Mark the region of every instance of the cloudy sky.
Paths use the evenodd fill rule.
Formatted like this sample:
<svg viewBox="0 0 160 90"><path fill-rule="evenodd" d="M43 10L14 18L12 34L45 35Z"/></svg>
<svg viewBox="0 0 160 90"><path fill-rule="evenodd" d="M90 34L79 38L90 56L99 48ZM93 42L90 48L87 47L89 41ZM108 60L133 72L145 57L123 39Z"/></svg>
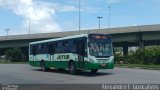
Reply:
<svg viewBox="0 0 160 90"><path fill-rule="evenodd" d="M29 30L29 20L30 22L30 32L33 33L41 33L54 32L69 31L78 30L78 9L79 11L78 2L80 0L0 0L0 36L2 36L6 35L6 33L5 29L10 29L9 34L9 35L22 34L28 34ZM108 26L109 4L111 8L110 19L110 27L121 27L130 26L141 25L156 24L160 24L160 0L81 0L81 28L84 29L94 29L98 28L98 21L97 16L102 16L101 23L101 27L103 28L107 28Z"/></svg>

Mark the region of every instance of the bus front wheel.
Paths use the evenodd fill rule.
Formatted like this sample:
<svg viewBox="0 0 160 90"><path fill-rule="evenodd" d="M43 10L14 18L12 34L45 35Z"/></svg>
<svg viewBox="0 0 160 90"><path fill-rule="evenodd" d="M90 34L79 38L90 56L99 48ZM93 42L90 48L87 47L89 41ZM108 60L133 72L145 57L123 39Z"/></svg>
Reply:
<svg viewBox="0 0 160 90"><path fill-rule="evenodd" d="M93 69L92 68L91 73L97 73L98 69Z"/></svg>
<svg viewBox="0 0 160 90"><path fill-rule="evenodd" d="M74 75L75 73L76 75L76 66L74 62L70 62L69 64L69 68L70 74Z"/></svg>

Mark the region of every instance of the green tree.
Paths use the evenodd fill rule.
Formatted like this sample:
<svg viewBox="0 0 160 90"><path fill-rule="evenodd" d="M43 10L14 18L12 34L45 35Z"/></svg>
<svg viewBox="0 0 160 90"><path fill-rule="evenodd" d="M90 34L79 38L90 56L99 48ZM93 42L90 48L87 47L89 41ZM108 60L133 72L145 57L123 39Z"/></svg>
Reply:
<svg viewBox="0 0 160 90"><path fill-rule="evenodd" d="M6 51L5 54L8 60L12 61L10 62L15 62L20 61L18 62L23 61L23 54L22 50L18 47L15 48L12 48Z"/></svg>
<svg viewBox="0 0 160 90"><path fill-rule="evenodd" d="M122 61L127 64L149 64L160 65L160 46L149 46L144 49L146 50L141 50L133 51L129 52L128 56L122 56L118 54L115 54L115 60L118 62Z"/></svg>

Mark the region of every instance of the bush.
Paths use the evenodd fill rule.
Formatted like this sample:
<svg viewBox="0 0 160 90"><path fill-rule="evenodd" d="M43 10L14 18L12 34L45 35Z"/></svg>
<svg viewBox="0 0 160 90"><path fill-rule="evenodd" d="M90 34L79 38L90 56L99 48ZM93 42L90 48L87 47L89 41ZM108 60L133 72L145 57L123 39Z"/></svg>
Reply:
<svg viewBox="0 0 160 90"><path fill-rule="evenodd" d="M151 47L146 47L146 49L142 51L143 50L138 50L135 52L131 51L133 52L129 52L128 56L120 56L116 54L115 55L115 59L116 63L119 63L120 60L127 64L141 64L150 65L148 64L160 65L160 47L158 46L153 46Z"/></svg>
<svg viewBox="0 0 160 90"><path fill-rule="evenodd" d="M123 53L114 53L115 58L115 62L121 64L119 63L123 63L123 59L124 61L122 54Z"/></svg>
<svg viewBox="0 0 160 90"><path fill-rule="evenodd" d="M8 50L5 52L6 58L12 62L18 62L23 61L23 55L22 50L18 47L14 48L12 48Z"/></svg>

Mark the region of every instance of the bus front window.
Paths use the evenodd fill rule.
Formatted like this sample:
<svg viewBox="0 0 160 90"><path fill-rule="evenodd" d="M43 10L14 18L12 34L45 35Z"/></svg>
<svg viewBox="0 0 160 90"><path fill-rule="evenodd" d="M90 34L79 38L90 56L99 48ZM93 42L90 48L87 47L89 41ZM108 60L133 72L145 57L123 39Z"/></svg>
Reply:
<svg viewBox="0 0 160 90"><path fill-rule="evenodd" d="M92 41L88 42L90 43L89 51L91 56L101 57L105 57L113 55L112 54L112 43L109 41L102 41L94 40L96 41Z"/></svg>

